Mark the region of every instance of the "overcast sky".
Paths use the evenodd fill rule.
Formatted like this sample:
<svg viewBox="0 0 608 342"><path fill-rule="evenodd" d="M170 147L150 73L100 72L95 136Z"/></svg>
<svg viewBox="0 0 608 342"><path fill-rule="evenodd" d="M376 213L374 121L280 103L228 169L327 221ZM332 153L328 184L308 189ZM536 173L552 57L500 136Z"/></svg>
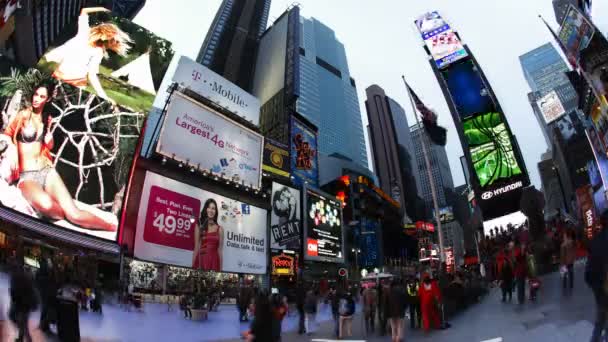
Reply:
<svg viewBox="0 0 608 342"><path fill-rule="evenodd" d="M427 0L423 1L385 0L300 0L301 14L306 17L315 17L334 30L339 40L345 45L351 76L356 79L363 122L367 126L367 116L364 105L366 87L376 83L407 110L410 125L416 123L401 79L403 75L425 103L438 112L440 124L449 129L447 150L455 185L464 184L464 179L459 159L462 151L447 105L430 66L419 35L413 26L413 20L427 11L438 10L458 32L477 58L495 92L521 148L532 182L539 189L541 185L537 165L547 146L526 96L530 89L523 76L518 56L553 39L538 17L539 13L557 30L551 0L511 0L507 1L485 0ZM164 0L147 0L145 6L134 21L172 42L177 53L195 58L217 10L222 0L174 0L170 5ZM593 19L603 32L608 31L608 1L596 1L593 5ZM272 0L269 24L294 2L290 0Z"/></svg>

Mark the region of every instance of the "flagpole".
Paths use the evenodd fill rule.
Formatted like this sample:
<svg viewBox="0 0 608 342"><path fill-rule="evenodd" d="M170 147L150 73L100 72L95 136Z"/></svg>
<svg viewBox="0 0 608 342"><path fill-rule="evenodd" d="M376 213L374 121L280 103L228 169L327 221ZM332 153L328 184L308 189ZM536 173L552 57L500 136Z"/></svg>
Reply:
<svg viewBox="0 0 608 342"><path fill-rule="evenodd" d="M406 81L404 76L402 74L402 79L406 88L414 114L418 128L418 130L421 130L421 141L422 149L427 171L427 175L429 180L437 225L437 230L439 238L440 258L441 263L445 262L444 248L443 235L441 223L439 206L436 192L434 179L432 173L431 165L430 161L426 147L428 139L426 139L426 133L423 126L421 126L418 116L416 108L414 104L413 99Z"/></svg>

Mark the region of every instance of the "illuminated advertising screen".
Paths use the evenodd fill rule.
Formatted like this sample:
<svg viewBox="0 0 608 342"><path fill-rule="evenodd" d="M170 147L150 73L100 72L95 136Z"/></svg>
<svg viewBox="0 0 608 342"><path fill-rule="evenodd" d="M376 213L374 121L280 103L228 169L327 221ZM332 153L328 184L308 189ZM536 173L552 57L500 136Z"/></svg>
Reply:
<svg viewBox="0 0 608 342"><path fill-rule="evenodd" d="M301 247L301 226L300 191L279 183L273 182L272 187L272 194L271 199L272 203L271 220L271 249L286 249L295 251L299 251Z"/></svg>
<svg viewBox="0 0 608 342"><path fill-rule="evenodd" d="M424 41L429 50L439 69L442 68L452 63L468 56L467 52L455 32L448 28L447 30L431 34L427 34L428 38Z"/></svg>
<svg viewBox="0 0 608 342"><path fill-rule="evenodd" d="M577 7L570 5L562 23L558 35L559 39L565 48L568 58L574 60L578 60L580 51L586 48L589 44L595 32L593 25Z"/></svg>
<svg viewBox="0 0 608 342"><path fill-rule="evenodd" d="M266 138L264 143L263 162L263 170L274 174L278 176L286 177L290 177L290 168L291 164L289 151L289 147L270 139Z"/></svg>
<svg viewBox="0 0 608 342"><path fill-rule="evenodd" d="M509 132L500 114L492 112L473 117L463 122L463 130L467 141L473 164L480 186L484 188L491 186L501 180L507 180L515 176L522 174L522 170L516 158Z"/></svg>
<svg viewBox="0 0 608 342"><path fill-rule="evenodd" d="M151 172L146 172L137 219L134 253L135 257L148 261L219 272L258 274L266 273L268 258L267 227L267 211L263 209L179 182Z"/></svg>
<svg viewBox="0 0 608 342"><path fill-rule="evenodd" d="M306 182L311 186L318 186L318 165L317 134L296 118L292 117L291 126L291 168L294 178L294 183L298 185L302 185Z"/></svg>
<svg viewBox="0 0 608 342"><path fill-rule="evenodd" d="M53 75L59 81L88 91L110 102L135 111L147 112L150 108L174 53L171 42L159 37L126 19L113 16L100 8L83 8L77 21L65 29L65 33L58 38L38 63L38 68Z"/></svg>
<svg viewBox="0 0 608 342"><path fill-rule="evenodd" d="M262 159L263 137L259 134L231 120L212 109L195 101L182 93L174 92L166 110L166 114L156 149L158 153L168 158L174 159L198 170L208 170L213 174L256 189L260 187Z"/></svg>
<svg viewBox="0 0 608 342"><path fill-rule="evenodd" d="M4 135L0 135L0 202L4 206L38 219L71 230L110 240L116 240L119 213L121 209L128 176L139 136L145 119L145 113L126 109L66 83L60 83L36 69L8 69L0 86L0 99L3 110L2 127Z"/></svg>
<svg viewBox="0 0 608 342"><path fill-rule="evenodd" d="M561 101L558 96L557 92L554 90L549 93L537 101L538 106L541 112L546 123L550 123L558 119L566 113Z"/></svg>
<svg viewBox="0 0 608 342"><path fill-rule="evenodd" d="M467 60L452 64L449 68L440 70L452 100L458 113L461 118L465 118L477 114L495 111L495 105L479 72L473 61Z"/></svg>
<svg viewBox="0 0 608 342"><path fill-rule="evenodd" d="M306 260L333 262L341 263L344 262L344 255L342 211L341 203L336 199L324 194L319 191L310 189L305 186L305 234L304 234L306 250L304 255Z"/></svg>
<svg viewBox="0 0 608 342"><path fill-rule="evenodd" d="M18 5L18 1L16 0L0 0L0 29L1 29L7 24L14 13L17 9Z"/></svg>
<svg viewBox="0 0 608 342"><path fill-rule="evenodd" d="M415 23L424 40L428 39L431 34L444 31L450 28L445 20L441 16L437 11L436 11L426 13L415 20Z"/></svg>

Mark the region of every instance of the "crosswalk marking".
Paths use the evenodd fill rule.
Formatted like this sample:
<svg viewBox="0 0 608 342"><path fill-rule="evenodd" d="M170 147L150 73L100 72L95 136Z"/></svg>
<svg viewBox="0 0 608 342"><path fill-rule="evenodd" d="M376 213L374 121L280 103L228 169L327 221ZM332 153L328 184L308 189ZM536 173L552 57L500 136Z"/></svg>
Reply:
<svg viewBox="0 0 608 342"><path fill-rule="evenodd" d="M495 338L487 340L481 341L482 342L503 342L503 338L502 337L499 337Z"/></svg>

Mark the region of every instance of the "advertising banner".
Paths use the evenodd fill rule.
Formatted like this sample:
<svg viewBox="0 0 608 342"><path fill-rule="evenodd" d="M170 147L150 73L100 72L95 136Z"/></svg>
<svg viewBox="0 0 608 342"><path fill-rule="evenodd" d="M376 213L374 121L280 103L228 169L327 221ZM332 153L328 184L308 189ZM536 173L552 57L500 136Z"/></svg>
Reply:
<svg viewBox="0 0 608 342"><path fill-rule="evenodd" d="M452 64L449 68L445 68L440 71L455 107L460 118L464 119L473 115L495 111L496 106L494 103L478 69L472 60L468 59Z"/></svg>
<svg viewBox="0 0 608 342"><path fill-rule="evenodd" d="M563 21L559 32L558 37L565 48L568 58L574 60L578 60L580 51L586 48L590 42L595 32L595 30L592 24L579 9L571 4Z"/></svg>
<svg viewBox="0 0 608 342"><path fill-rule="evenodd" d="M360 258L359 263L360 267L375 267L380 266L380 262L381 258L380 253L380 246L378 236L378 222L370 220L363 220L361 227L361 232L359 238L359 245L364 252L358 254Z"/></svg>
<svg viewBox="0 0 608 342"><path fill-rule="evenodd" d="M344 233L342 223L342 208L341 203L337 200L316 190L309 189L305 187L305 233L304 235L307 248L304 256L306 260L320 261L341 263L344 262Z"/></svg>
<svg viewBox="0 0 608 342"><path fill-rule="evenodd" d="M18 1L16 0L0 0L0 29L1 29L7 24L14 13L17 9L18 5Z"/></svg>
<svg viewBox="0 0 608 342"><path fill-rule="evenodd" d="M113 104L117 104L129 109L146 113L150 109L174 53L171 42L159 37L129 20L111 15L98 6L93 8L83 8L77 21L65 29L63 33L38 63L38 68L53 75L54 78L62 82L91 92Z"/></svg>
<svg viewBox="0 0 608 342"><path fill-rule="evenodd" d="M444 249L445 257L447 272L449 273L453 273L455 269L455 263L454 252L452 247L445 247Z"/></svg>
<svg viewBox="0 0 608 342"><path fill-rule="evenodd" d="M310 186L318 187L318 165L317 134L297 119L292 116L291 129L291 166L292 174L295 178L294 183L298 185L303 185L306 181Z"/></svg>
<svg viewBox="0 0 608 342"><path fill-rule="evenodd" d="M537 101L537 103L540 109L544 119L547 124L552 122L560 118L566 112L558 96L557 92L554 90L549 93Z"/></svg>
<svg viewBox="0 0 608 342"><path fill-rule="evenodd" d="M425 43L429 50L439 69L442 68L456 61L468 56L468 55L461 42L455 32L448 28L448 29L442 31L438 30L431 33L427 33Z"/></svg>
<svg viewBox="0 0 608 342"><path fill-rule="evenodd" d="M271 273L272 275L281 276L295 276L296 263L295 256L283 254L278 255L272 256L271 261L272 268Z"/></svg>
<svg viewBox="0 0 608 342"><path fill-rule="evenodd" d="M414 21L424 40L428 39L431 34L444 31L450 28L446 21L443 19L437 11L433 11L424 14Z"/></svg>
<svg viewBox="0 0 608 342"><path fill-rule="evenodd" d="M253 274L266 274L268 256L267 231L267 214L266 210L234 200L173 180L151 172L147 172L145 178L137 220L134 253L135 257L143 260L211 271Z"/></svg>
<svg viewBox="0 0 608 342"><path fill-rule="evenodd" d="M5 135L0 135L0 202L4 206L55 225L79 232L110 240L116 240L118 221L129 172L145 116L143 112L136 112L115 106L110 102L66 83L59 83L36 69L9 68L2 76L6 79L0 86L0 106L3 110L1 129Z"/></svg>
<svg viewBox="0 0 608 342"><path fill-rule="evenodd" d="M216 103L220 106L256 125L259 125L260 113L260 101L255 97L208 68L196 62L185 56L181 56L178 62L176 70L172 78L173 81L210 100Z"/></svg>
<svg viewBox="0 0 608 342"><path fill-rule="evenodd" d="M271 223L271 249L286 249L294 251L299 251L301 247L301 236L302 232L301 228L300 197L300 191L275 182L272 185L272 194L271 198L272 202Z"/></svg>
<svg viewBox="0 0 608 342"><path fill-rule="evenodd" d="M470 152L476 175L482 188L486 188L500 181L508 180L518 175L522 175L522 170L517 160L514 152L510 135L500 113L493 112L479 115L463 121L463 130Z"/></svg>
<svg viewBox="0 0 608 342"><path fill-rule="evenodd" d="M584 224L584 229L586 234L588 238L593 238L594 227L596 223L596 215L591 186L587 185L576 189L576 194L578 205L580 209L579 213L582 220Z"/></svg>
<svg viewBox="0 0 608 342"><path fill-rule="evenodd" d="M212 173L257 189L261 182L261 175L263 136L231 120L211 109L178 92L174 92L170 100L156 150L160 154L201 170L208 170Z"/></svg>
<svg viewBox="0 0 608 342"><path fill-rule="evenodd" d="M279 176L286 177L290 177L290 168L291 164L289 152L289 147L270 139L265 139L264 149L263 154L263 170L274 174Z"/></svg>
<svg viewBox="0 0 608 342"><path fill-rule="evenodd" d="M586 72L587 76L590 81L597 99L604 112L608 112L608 102L607 98L608 90L608 41L602 34L594 35L588 47L581 52L580 64L582 69Z"/></svg>

